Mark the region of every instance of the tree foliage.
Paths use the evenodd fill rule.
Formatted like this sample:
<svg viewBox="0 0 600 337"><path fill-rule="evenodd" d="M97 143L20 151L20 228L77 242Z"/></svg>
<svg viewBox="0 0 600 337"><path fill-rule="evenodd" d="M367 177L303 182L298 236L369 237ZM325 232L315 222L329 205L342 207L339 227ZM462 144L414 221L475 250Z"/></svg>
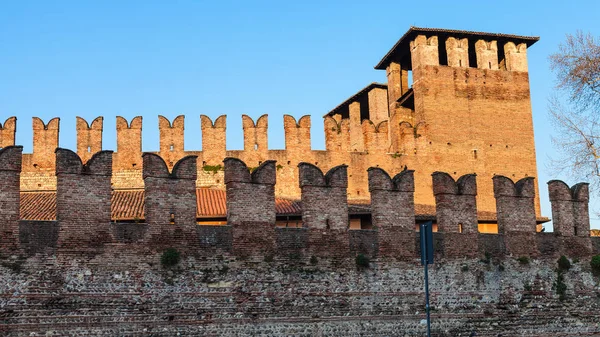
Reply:
<svg viewBox="0 0 600 337"><path fill-rule="evenodd" d="M567 35L565 41L559 46L559 50L550 56L551 68L557 76L556 92L550 101L549 110L551 118L556 130L555 136L551 139L560 153L560 157L553 160L552 166L559 173L567 173L574 178L587 180L594 185L600 186L600 40L588 33L578 32L573 35Z"/></svg>

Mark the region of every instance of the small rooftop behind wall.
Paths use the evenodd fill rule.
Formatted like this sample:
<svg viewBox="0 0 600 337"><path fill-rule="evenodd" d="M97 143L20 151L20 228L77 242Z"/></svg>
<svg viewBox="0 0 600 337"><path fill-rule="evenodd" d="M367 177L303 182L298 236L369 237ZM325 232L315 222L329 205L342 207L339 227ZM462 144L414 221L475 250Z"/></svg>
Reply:
<svg viewBox="0 0 600 337"><path fill-rule="evenodd" d="M368 85L350 97L323 116L323 117L327 117L327 116L335 118L336 115L340 115L341 119L350 118L350 105L355 102L360 102L360 121L367 119L377 123L387 119L388 119L386 102L387 100L387 84L373 82ZM384 113L378 113L380 109ZM380 101L382 97L384 101Z"/></svg>

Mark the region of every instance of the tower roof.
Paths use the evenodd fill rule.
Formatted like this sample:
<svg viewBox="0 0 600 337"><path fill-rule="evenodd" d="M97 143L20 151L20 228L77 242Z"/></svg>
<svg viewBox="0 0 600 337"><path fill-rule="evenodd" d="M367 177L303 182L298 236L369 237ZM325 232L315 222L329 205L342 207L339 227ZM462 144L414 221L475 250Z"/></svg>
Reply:
<svg viewBox="0 0 600 337"><path fill-rule="evenodd" d="M387 89L387 84L373 82L368 85L341 103L323 116L324 117L328 116L332 116L342 110L346 108L353 102L365 95L371 90L375 88Z"/></svg>
<svg viewBox="0 0 600 337"><path fill-rule="evenodd" d="M374 68L378 70L384 70L393 60L399 60L409 52L409 44L417 35L436 35L441 38L451 37L460 38L494 39L498 41L499 43L511 41L517 44L524 43L529 47L539 40L539 37L535 36L525 36L506 34L480 32L460 30L429 28L423 28L411 26L408 31L404 34Z"/></svg>

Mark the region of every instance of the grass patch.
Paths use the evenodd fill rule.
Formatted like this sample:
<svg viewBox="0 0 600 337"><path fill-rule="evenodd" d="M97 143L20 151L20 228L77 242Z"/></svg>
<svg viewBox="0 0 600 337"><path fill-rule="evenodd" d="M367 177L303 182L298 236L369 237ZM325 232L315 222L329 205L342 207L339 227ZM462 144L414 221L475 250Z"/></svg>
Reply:
<svg viewBox="0 0 600 337"><path fill-rule="evenodd" d="M176 265L180 262L181 256L180 252L173 248L167 248L169 249L165 250L161 256L161 265L165 268L167 268L172 267Z"/></svg>
<svg viewBox="0 0 600 337"><path fill-rule="evenodd" d="M359 269L365 269L369 268L370 264L370 259L366 256L362 254L358 254L355 259L356 264Z"/></svg>

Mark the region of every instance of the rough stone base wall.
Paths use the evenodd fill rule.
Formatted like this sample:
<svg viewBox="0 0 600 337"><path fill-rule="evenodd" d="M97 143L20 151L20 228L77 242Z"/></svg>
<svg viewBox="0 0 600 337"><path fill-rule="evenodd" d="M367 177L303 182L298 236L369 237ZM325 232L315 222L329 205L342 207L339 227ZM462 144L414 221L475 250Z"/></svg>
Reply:
<svg viewBox="0 0 600 337"><path fill-rule="evenodd" d="M232 226L233 237L232 242L233 251L236 256L241 256L246 257L259 255L257 256L269 256L273 253L275 246L275 231L271 223L255 222L244 222Z"/></svg>
<svg viewBox="0 0 600 337"><path fill-rule="evenodd" d="M57 221L25 221L19 221L19 238L21 247L26 256L32 256L39 253L50 255L55 254L58 237L59 226Z"/></svg>
<svg viewBox="0 0 600 337"><path fill-rule="evenodd" d="M485 256L496 257L500 257L505 256L506 252L504 240L504 236L500 234L479 234L478 244L480 253Z"/></svg>
<svg viewBox="0 0 600 337"><path fill-rule="evenodd" d="M592 243L590 239L585 237L562 237L562 251L565 255L574 257L587 256L591 254L592 250Z"/></svg>
<svg viewBox="0 0 600 337"><path fill-rule="evenodd" d="M306 255L308 244L308 229L304 228L276 228L277 255L282 256L292 256L296 257Z"/></svg>
<svg viewBox="0 0 600 337"><path fill-rule="evenodd" d="M0 261L0 330L3 336L72 335L113 336L117 335L304 336L422 336L425 332L424 318L423 271L417 260L405 262L374 260L368 269L357 268L353 258L335 261L321 257L315 264L309 258L279 259L257 263L228 255L199 258L187 257L175 268L165 269L160 266L160 255L132 256L105 253L85 262L70 260L60 264L56 258ZM565 274L566 298L561 302L552 286L556 279L556 259L537 259L525 266L512 257L483 262L479 259L439 260L430 267L432 336L547 336L600 335L599 301L595 295L597 279L590 271L589 258L581 259ZM120 245L106 251L124 251Z"/></svg>
<svg viewBox="0 0 600 337"><path fill-rule="evenodd" d="M536 233L522 232L507 232L504 236L505 245L506 249L506 253L515 256L536 256L538 252L537 248L537 244Z"/></svg>
<svg viewBox="0 0 600 337"><path fill-rule="evenodd" d="M362 254L369 257L373 258L377 256L379 247L377 237L378 234L376 230L349 230L350 250L352 255Z"/></svg>
<svg viewBox="0 0 600 337"><path fill-rule="evenodd" d="M112 223L111 226L111 232L113 236L117 242L122 243L132 243L142 241L147 231L147 224L143 223Z"/></svg>
<svg viewBox="0 0 600 337"><path fill-rule="evenodd" d="M152 225L148 225L144 238L146 243L144 245L153 250L160 251L170 248L176 248L190 254L196 254L199 246L199 239L197 235L196 225L193 226L188 224L176 225L178 224L165 224L163 225L156 225L157 228L150 230Z"/></svg>
<svg viewBox="0 0 600 337"><path fill-rule="evenodd" d="M345 229L341 230L326 229L308 228L309 242L308 241L309 250L313 256L336 258L350 256L349 237L349 231Z"/></svg>
<svg viewBox="0 0 600 337"><path fill-rule="evenodd" d="M479 234L475 233L470 234L462 233L444 233L442 243L440 248L444 257L449 258L462 258L460 257L474 258L480 255L478 241Z"/></svg>
<svg viewBox="0 0 600 337"><path fill-rule="evenodd" d="M380 249L380 254L384 256L388 256L402 259L403 258L410 258L416 256L417 252L415 242L415 237L416 233L413 231L408 231L402 228L396 227L385 227L378 230L378 237Z"/></svg>
<svg viewBox="0 0 600 337"><path fill-rule="evenodd" d="M196 227L197 231L197 235L199 239L199 243L200 249L204 250L215 251L225 251L230 252L232 245L232 230L231 226L215 226L204 225Z"/></svg>

